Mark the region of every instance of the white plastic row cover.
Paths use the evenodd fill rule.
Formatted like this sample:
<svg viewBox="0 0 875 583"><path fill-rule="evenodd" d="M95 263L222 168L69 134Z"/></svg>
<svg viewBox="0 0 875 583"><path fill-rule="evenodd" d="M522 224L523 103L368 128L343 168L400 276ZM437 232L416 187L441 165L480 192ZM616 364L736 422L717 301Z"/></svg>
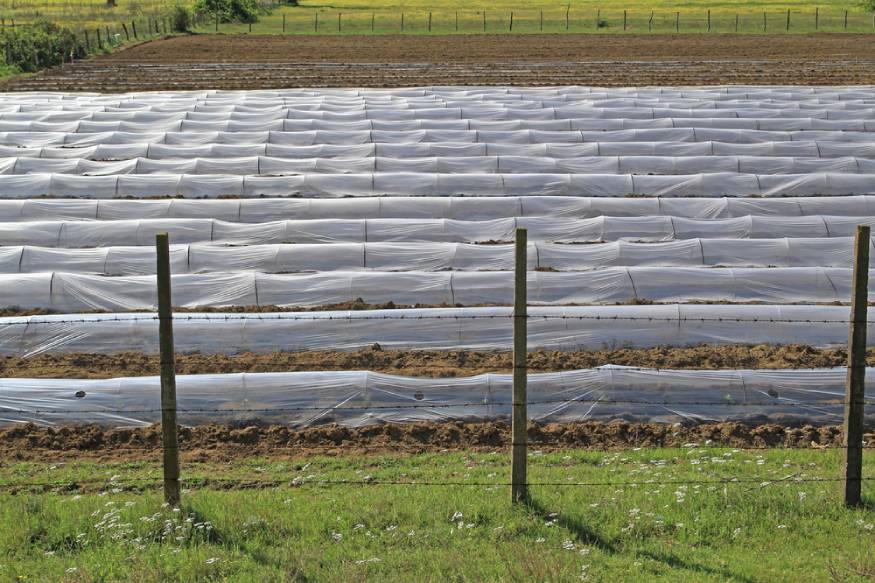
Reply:
<svg viewBox="0 0 875 583"><path fill-rule="evenodd" d="M431 111L400 110L353 112L316 111L256 114L231 114L230 118L222 113L184 113L116 114L107 116L107 121L0 121L0 133L49 133L88 134L119 131L136 133L173 132L275 132L342 131L407 132L424 130L501 132L526 130L548 132L609 131L672 128L704 128L763 131L826 131L875 132L875 110L863 110L830 112L825 110L806 112L803 118L798 111L756 110L746 112L703 110L680 111L676 110L652 111L657 117L651 117L651 110L601 110L556 112L556 118L551 109L508 110L494 109L482 113L483 117L475 117L477 112L467 110L461 118L458 109L439 108ZM585 141L578 138L570 141Z"/></svg>
<svg viewBox="0 0 875 583"><path fill-rule="evenodd" d="M514 270L514 250L512 245L483 245L456 243L407 244L403 243L336 243L326 244L224 246L209 244L173 245L170 250L171 272L176 273L207 273L231 270L270 273L324 272L337 270L408 271L485 271ZM617 266L683 267L706 266L749 267L851 267L853 252L853 237L829 238L737 239L695 239L658 243L635 243L623 241L586 245L573 245L533 242L528 244L528 268L578 271ZM9 274L59 271L108 275L143 275L155 273L156 261L154 249L148 246L116 246L82 249L65 249L25 246L0 247L0 273ZM875 247L869 255L875 263Z"/></svg>
<svg viewBox="0 0 875 583"><path fill-rule="evenodd" d="M736 420L766 421L773 415L782 419L804 417L807 422L836 423L841 421L845 369L741 370L734 371L629 369L621 367L605 367L552 373L531 374L528 378L529 418L541 422L567 422L616 419L657 422ZM512 379L508 373L433 379L395 376L365 371L324 371L314 372L250 373L177 376L177 404L180 422L188 424L218 420L226 422L259 419L299 426L339 423L349 426L455 419L506 419L510 415ZM65 379L0 379L0 424L31 422L42 425L61 423L95 423L119 427L142 426L160 421L160 379L156 377L127 377L101 380ZM873 387L870 383L865 390L869 397Z"/></svg>
<svg viewBox="0 0 875 583"><path fill-rule="evenodd" d="M95 161L82 158L44 158L12 157L0 158L0 174L26 175L51 173L85 175L167 174L287 175L306 173L338 174L382 172L443 173L499 173L518 174L533 173L689 175L703 172L714 173L721 172L751 174L800 174L826 172L875 174L875 159L852 157L818 158L803 158L768 156L597 156L559 158L509 155L504 156L432 157L402 158L368 157L354 159L340 158L281 158L262 156L230 158L208 158L162 159L136 158L119 161Z"/></svg>
<svg viewBox="0 0 875 583"><path fill-rule="evenodd" d="M510 308L489 308L404 309L322 312L176 314L174 318L174 339L177 352L226 353L360 349L377 343L386 349L509 350L513 340ZM847 345L849 309L845 306L809 305L676 304L670 305L562 307L529 307L528 347L567 351L596 350L613 346L637 347L748 344L802 344L819 347ZM136 349L151 354L158 352L158 323L154 313L70 314L0 318L0 355L32 356L44 353L117 353ZM875 337L868 335L869 345L875 345ZM875 315L869 314L870 323L875 323Z"/></svg>
<svg viewBox="0 0 875 583"><path fill-rule="evenodd" d="M282 243L451 242L508 242L513 240L516 227L527 228L532 241L576 243L592 243L621 240L657 242L699 238L722 239L755 239L845 237L853 236L858 224L875 225L875 216L775 216L767 215L719 219L692 219L665 216L601 217L582 219L551 217L527 217L474 221L443 219L327 219L275 221L266 223L234 223L209 219L156 219L101 221L28 221L0 223L0 246L85 247L154 245L156 233L169 232L171 242L178 244L213 242L241 245Z"/></svg>
<svg viewBox="0 0 875 583"><path fill-rule="evenodd" d="M692 128L659 128L557 131L539 130L445 130L429 129L400 131L384 130L311 130L293 131L259 130L230 132L217 130L187 131L170 131L156 128L154 124L145 124L136 128L131 127L121 130L86 133L9 131L0 133L0 145L28 147L63 146L86 146L104 144L126 144L159 143L175 145L192 145L216 143L264 143L293 146L332 145L355 145L381 143L407 143L411 144L434 142L529 144L607 142L724 142L742 144L799 141L823 141L867 144L873 142L873 133L869 131L835 130L765 130L706 127Z"/></svg>
<svg viewBox="0 0 875 583"><path fill-rule="evenodd" d="M173 301L176 306L193 308L243 306L311 307L343 303L360 299L372 304L396 303L402 305L509 305L513 303L513 273L508 271L478 272L474 271L440 272L331 271L308 274L269 274L248 271L172 275ZM586 272L528 272L528 302L533 305L590 305L624 303L635 301L678 302L701 301L713 302L814 303L849 301L851 294L851 269L810 267L780 268L608 267ZM115 277L57 272L30 274L0 274L4 306L69 313L93 310L120 311L157 309L157 288L154 276L121 276Z"/></svg>
<svg viewBox="0 0 875 583"><path fill-rule="evenodd" d="M592 156L761 156L824 158L846 157L875 158L875 142L843 142L806 140L775 142L737 143L715 141L607 142L525 144L485 142L461 142L377 143L345 145L324 144L314 145L285 145L266 143L228 142L209 142L185 144L136 142L118 144L109 142L77 146L56 146L34 147L0 146L0 157L61 158L80 158L92 160L123 160L135 158L161 159L216 158L263 156L282 158L345 158L349 159L373 157L396 158L501 156L521 156L559 158L570 158Z"/></svg>
<svg viewBox="0 0 875 583"><path fill-rule="evenodd" d="M113 200L63 199L0 199L0 222L84 219L92 220L173 219L217 219L230 222L261 223L277 220L395 218L481 220L520 217L556 217L573 218L665 216L705 219L774 215L787 217L821 215L862 217L875 215L875 196L859 196L758 198L627 198L527 196L515 197L397 197L323 198L177 199L117 199Z"/></svg>
<svg viewBox="0 0 875 583"><path fill-rule="evenodd" d="M0 195L10 198L27 198L43 196L103 198L169 196L200 197L243 196L303 196L307 197L384 196L606 196L621 197L631 195L671 197L697 196L706 197L739 196L783 197L788 196L843 196L875 193L875 174L818 173L769 175L725 172L683 175L583 174L527 174L479 173L464 174L388 172L384 173L332 174L308 173L287 176L267 176L159 174L88 175L54 174L0 175Z"/></svg>

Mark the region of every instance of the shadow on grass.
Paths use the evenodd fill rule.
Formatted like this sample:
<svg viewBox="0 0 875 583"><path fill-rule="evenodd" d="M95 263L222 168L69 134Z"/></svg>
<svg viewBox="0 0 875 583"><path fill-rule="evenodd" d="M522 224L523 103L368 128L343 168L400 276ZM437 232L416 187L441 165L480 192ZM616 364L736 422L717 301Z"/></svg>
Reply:
<svg viewBox="0 0 875 583"><path fill-rule="evenodd" d="M607 553L616 554L622 551L618 547L618 541L605 538L595 530L577 519L560 513L555 516L529 493L526 499L526 505L532 513L545 520L555 520L557 525L571 532L574 536L577 542L594 547ZM728 570L690 561L669 553L641 550L636 550L634 554L659 562L676 569L681 569L700 574L720 577L724 579L749 583L754 583L753 579Z"/></svg>

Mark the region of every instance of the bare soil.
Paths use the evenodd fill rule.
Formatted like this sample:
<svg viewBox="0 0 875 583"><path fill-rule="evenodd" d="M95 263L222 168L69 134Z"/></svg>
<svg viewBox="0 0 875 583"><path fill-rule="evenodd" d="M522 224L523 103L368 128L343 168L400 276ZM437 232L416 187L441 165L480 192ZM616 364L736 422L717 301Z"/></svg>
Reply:
<svg viewBox="0 0 875 583"><path fill-rule="evenodd" d="M10 80L5 87L11 90L124 92L148 90L245 89L297 87L402 87L432 85L595 85L599 86L737 84L875 84L875 35L840 34L792 35L689 35L546 35L376 36L308 36L194 35L144 43L110 55L97 57L28 77Z"/></svg>
<svg viewBox="0 0 875 583"><path fill-rule="evenodd" d="M432 378L466 376L490 372L511 372L511 354L504 352L476 351L432 351L388 350L375 346L355 351L330 351L223 354L180 354L176 355L177 373L182 374L206 374L248 372L367 370L391 374ZM536 350L528 355L528 364L530 372L549 372L597 367L608 364L671 369L705 369L760 368L779 369L812 368L843 366L848 361L845 349L825 349L802 345L709 346L701 345L692 347L617 348L588 352L572 352ZM30 358L0 357L0 378L70 378L93 379L159 374L158 357L137 352L123 352L114 354L41 354ZM870 366L875 365L875 348L869 350L867 359Z"/></svg>
<svg viewBox="0 0 875 583"><path fill-rule="evenodd" d="M510 440L510 427L504 422L448 423L413 423L401 425L375 425L353 428L331 425L316 428L296 429L277 425L236 427L224 425L203 425L179 428L180 447L185 461L212 461L259 456L282 458L316 455L355 455L369 453L413 453L448 450L493 450L506 447ZM632 447L683 447L692 444L749 448L782 447L822 448L840 446L842 434L840 427L822 426L747 425L735 422L712 423L696 425L632 423L616 421L542 425L530 424L528 434L532 449L551 450L572 447L594 449L622 449ZM27 424L0 430L0 457L9 460L46 460L95 458L108 461L142 459L161 455L161 426L133 429L108 429L91 425L48 428ZM875 432L864 435L865 443L873 443Z"/></svg>

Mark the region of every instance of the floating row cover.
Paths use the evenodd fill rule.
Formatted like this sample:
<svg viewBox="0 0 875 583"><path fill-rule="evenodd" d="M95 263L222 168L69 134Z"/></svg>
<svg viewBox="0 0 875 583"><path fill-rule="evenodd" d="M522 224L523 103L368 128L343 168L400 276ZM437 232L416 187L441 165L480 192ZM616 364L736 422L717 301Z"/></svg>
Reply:
<svg viewBox="0 0 875 583"><path fill-rule="evenodd" d="M79 158L90 160L114 161L141 158L153 160L201 158L232 158L252 156L265 156L288 159L340 158L355 159L379 157L413 159L425 157L461 158L487 156L524 156L560 159L593 156L669 156L686 157L709 156L733 156L819 158L855 157L869 159L875 158L875 138L870 142L846 142L806 140L742 143L711 141L685 142L606 142L525 144L486 142L460 142L372 143L348 145L321 144L315 145L288 145L232 141L227 137L217 135L214 142L205 138L189 144L137 142L123 143L97 143L93 145L29 147L0 144L0 156L52 159Z"/></svg>
<svg viewBox="0 0 875 583"><path fill-rule="evenodd" d="M754 370L665 370L606 367L535 375L528 376L529 418L540 423L622 419L628 421L668 422L738 420L761 423L772 420L784 423L791 419L833 424L841 422L846 369ZM308 372L181 375L177 377L177 402L180 423L264 421L307 427L335 423L351 426L426 421L508 419L511 413L511 374L487 374L470 377L428 379L394 376L364 371ZM120 427L143 426L160 421L160 379L156 377L131 377L100 380L0 379L0 424L31 422L43 425L67 423L92 423ZM866 397L873 396L873 385L869 383ZM273 412L251 412L268 408Z"/></svg>
<svg viewBox="0 0 875 583"><path fill-rule="evenodd" d="M322 306L361 299L372 304L392 302L404 305L508 305L513 303L514 283L513 272L334 271L311 274L268 274L249 271L176 275L172 277L173 303L178 307L278 306ZM711 301L715 302L812 303L846 301L851 295L851 269L811 267L780 268L608 267L586 272L528 272L528 300L531 305L611 304L645 300L661 302ZM0 275L0 283L6 305L27 309L45 309L64 313L94 310L118 311L157 309L157 287L153 276L102 277L98 275L50 272L30 274Z"/></svg>
<svg viewBox="0 0 875 583"><path fill-rule="evenodd" d="M611 198L589 197L424 197L370 197L335 199L306 198L208 199L129 199L107 200L69 199L34 199L0 200L0 222L39 220L97 219L106 220L171 218L219 219L230 222L257 223L277 220L391 218L482 220L531 216L576 218L664 216L709 219L770 215L789 217L815 215L850 216L875 216L875 196L795 197L758 199L754 198Z"/></svg>
<svg viewBox="0 0 875 583"><path fill-rule="evenodd" d="M631 142L721 142L739 144L812 141L843 142L849 144L870 144L875 138L873 131L831 130L783 130L731 129L715 127L677 127L630 129L554 131L528 129L512 130L447 130L429 129L398 131L386 130L336 130L274 131L255 128L251 131L222 131L217 128L186 131L156 128L154 124L121 124L122 129L89 133L72 133L48 131L12 131L0 132L0 145L30 148L52 146L81 147L102 144L154 144L193 145L210 143L245 144L269 144L293 146L332 145L355 145L389 143L484 143L533 144ZM871 129L874 122L867 122L867 129Z"/></svg>
<svg viewBox="0 0 875 583"><path fill-rule="evenodd" d="M211 244L172 245L170 249L171 273L207 273L231 270L273 273L326 272L350 270L394 271L481 271L514 270L514 249L511 244L481 245L458 243L407 244L403 243L336 243L326 244L223 246ZM829 238L739 239L695 239L656 243L635 243L623 241L586 245L571 245L536 242L528 244L528 269L551 269L559 271L582 271L614 266L686 267L703 266L736 267L848 267L852 265L853 239L848 237ZM155 251L149 246L129 246L77 249L22 246L0 247L0 274L32 273L57 271L111 275L131 275L154 274L156 267ZM870 261L875 263L875 248L870 248Z"/></svg>
<svg viewBox="0 0 875 583"><path fill-rule="evenodd" d="M95 161L79 158L45 158L11 157L0 158L0 174L28 174L51 173L84 175L166 174L289 175L311 173L335 174L381 172L450 173L455 174L508 173L639 174L688 175L700 172L735 172L747 174L801 174L825 172L875 174L875 160L856 157L812 158L744 156L598 156L557 158L509 155L494 156L393 158L375 157L353 159L323 158L282 158L262 156L227 158L210 158L160 159L136 158L119 161Z"/></svg>
<svg viewBox="0 0 875 583"><path fill-rule="evenodd" d="M766 215L711 220L661 216L623 217L601 217L589 219L573 219L550 217L526 217L477 221L441 219L340 219L275 221L267 223L236 223L207 219L157 219L102 221L27 221L0 223L0 246L33 245L47 247L96 247L116 245L154 245L156 232L168 232L171 241L180 244L219 242L232 244L410 242L507 242L513 240L515 227L527 227L529 240L583 243L623 240L654 242L702 238L719 239L816 238L853 236L858 224L875 224L875 216L775 216Z"/></svg>
<svg viewBox="0 0 875 583"><path fill-rule="evenodd" d="M208 314L187 313L174 315L174 339L177 352L224 353L359 349L378 343L383 348L453 350L510 350L512 342L511 309L498 307L373 310L359 311ZM565 307L529 307L528 347L570 351L622 346L635 347L743 344L802 344L819 347L847 345L849 308L842 306L804 305L675 304L671 305ZM136 350L155 355L158 350L158 323L155 314L141 313L86 314L0 318L0 354L28 357L44 353L113 353ZM869 334L869 345L875 345L875 338Z"/></svg>

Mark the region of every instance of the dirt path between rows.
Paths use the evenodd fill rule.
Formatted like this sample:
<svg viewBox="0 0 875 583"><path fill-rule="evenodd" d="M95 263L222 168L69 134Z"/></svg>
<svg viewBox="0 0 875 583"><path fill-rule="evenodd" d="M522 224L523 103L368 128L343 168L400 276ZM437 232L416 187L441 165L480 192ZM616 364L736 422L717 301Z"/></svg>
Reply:
<svg viewBox="0 0 875 583"><path fill-rule="evenodd" d="M180 428L180 445L184 461L217 461L258 456L285 458L319 455L402 454L430 451L489 450L505 448L510 441L510 427L504 422L413 423L400 425L375 425L353 428L332 425L306 429L295 429L283 426L247 426L204 425ZM531 423L528 433L532 449L547 451L571 447L593 449L620 449L632 447L688 447L692 444L751 448L780 447L825 448L841 445L840 427L822 426L745 425L735 422L711 423L692 426L634 423L614 421L540 425ZM0 430L0 458L17 461L78 460L93 458L107 461L153 459L161 453L161 433L159 425L135 429L107 429L95 426L70 426L55 428L22 425ZM875 444L875 432L863 436L867 444Z"/></svg>
<svg viewBox="0 0 875 583"><path fill-rule="evenodd" d="M583 35L333 36L193 35L140 44L129 49L8 82L6 88L13 90L124 92L145 90L244 89L299 87L402 87L432 85L578 85L617 86L731 84L854 84L875 83L875 35L841 34L797 35Z"/></svg>
<svg viewBox="0 0 875 583"><path fill-rule="evenodd" d="M223 354L177 354L177 374L205 374L251 372L366 370L391 374L434 378L466 376L490 372L511 372L510 353L483 351L433 351L389 350L376 346L354 351L330 351ZM584 369L608 364L673 369L700 369L767 368L782 369L832 367L846 365L846 351L842 349L824 349L801 345L712 346L702 345L692 347L618 348L587 352L536 350L529 354L528 365L531 373ZM158 375L158 357L136 352L123 352L115 354L95 354L83 353L56 355L44 354L28 358L0 357L0 378L110 378L122 376ZM875 366L875 347L868 351L868 363Z"/></svg>

